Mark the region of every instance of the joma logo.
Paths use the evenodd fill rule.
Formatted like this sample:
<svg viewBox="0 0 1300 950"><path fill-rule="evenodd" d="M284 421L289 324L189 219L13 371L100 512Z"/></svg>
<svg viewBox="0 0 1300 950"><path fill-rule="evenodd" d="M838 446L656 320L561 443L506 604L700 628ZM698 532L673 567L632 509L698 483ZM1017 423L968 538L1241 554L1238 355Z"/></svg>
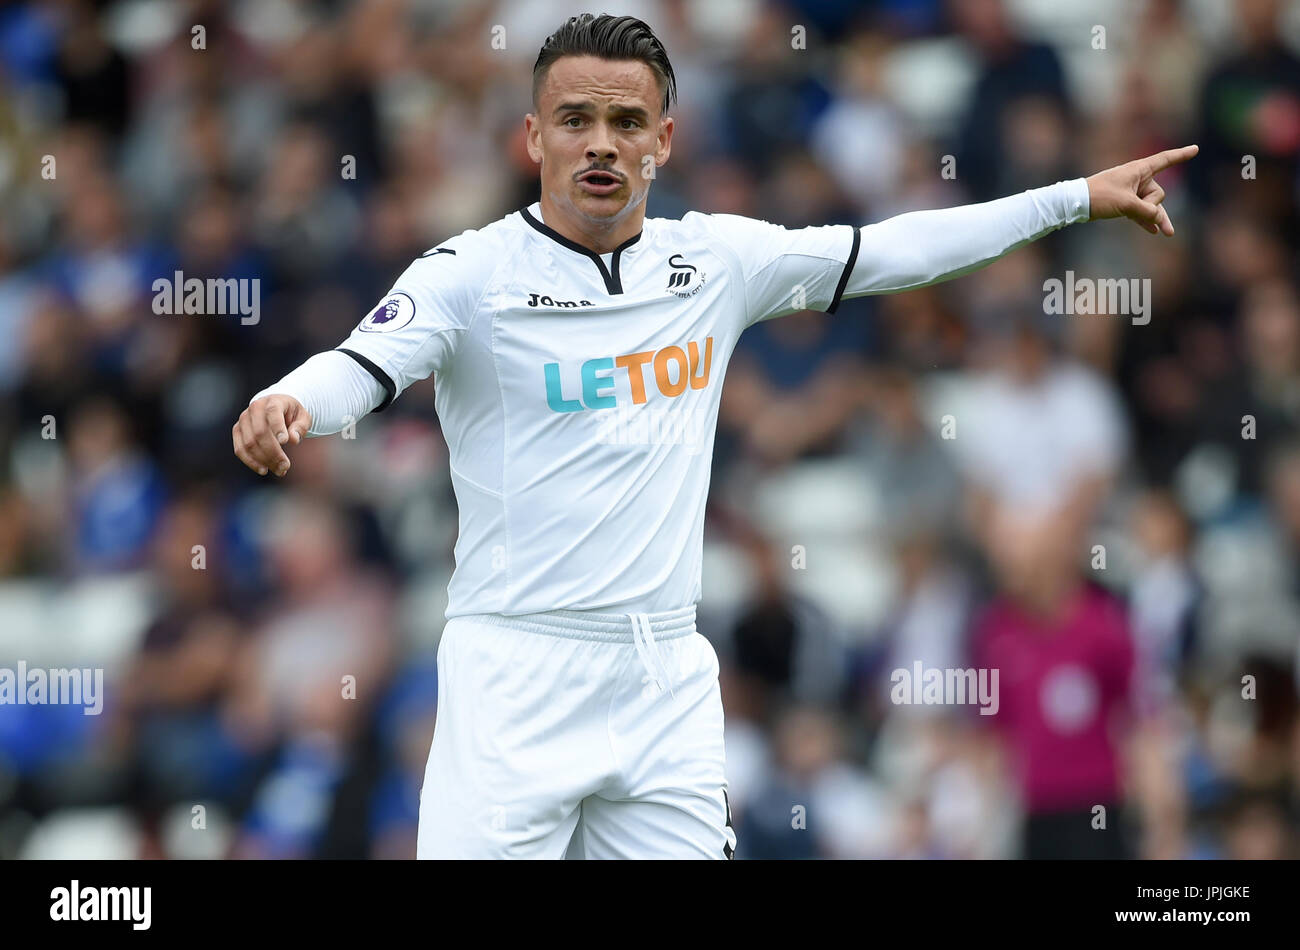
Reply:
<svg viewBox="0 0 1300 950"><path fill-rule="evenodd" d="M553 306L566 308L583 307L595 306L591 301L585 299L577 301L567 300L555 300L546 295L539 295L535 293L530 293L529 296L528 306L533 307L543 306L544 307L549 307Z"/></svg>

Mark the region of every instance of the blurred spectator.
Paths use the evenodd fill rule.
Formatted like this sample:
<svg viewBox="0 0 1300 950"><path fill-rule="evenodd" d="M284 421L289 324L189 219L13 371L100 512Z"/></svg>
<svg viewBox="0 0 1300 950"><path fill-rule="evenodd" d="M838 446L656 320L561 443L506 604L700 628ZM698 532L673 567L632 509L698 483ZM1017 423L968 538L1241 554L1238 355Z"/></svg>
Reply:
<svg viewBox="0 0 1300 950"><path fill-rule="evenodd" d="M166 807L175 803L200 800L237 803L256 761L256 749L242 749L222 722L221 703L233 685L234 659L245 637L245 620L231 609L232 591L224 584L224 557L211 500L198 492L173 501L165 514L153 546L154 576L161 586L158 615L146 632L138 654L121 685L123 715L127 717L132 747L133 794L154 834Z"/></svg>
<svg viewBox="0 0 1300 950"><path fill-rule="evenodd" d="M852 447L886 503L886 522L893 533L921 539L921 548L933 555L935 536L949 531L960 511L960 480L951 457L927 422L915 378L902 370L886 368L873 374L863 392L872 418ZM900 547L900 562L914 549Z"/></svg>
<svg viewBox="0 0 1300 950"><path fill-rule="evenodd" d="M1139 556L1130 584L1129 601L1135 653L1131 703L1138 719L1127 759L1133 798L1141 813L1141 856L1153 858L1178 858L1185 853L1189 801L1180 777L1185 764L1187 722L1179 691L1189 678L1192 657L1197 646L1196 623L1205 592L1191 559L1191 524L1171 493L1155 489L1139 497L1130 521Z"/></svg>
<svg viewBox="0 0 1300 950"><path fill-rule="evenodd" d="M1121 740L1128 711L1134 649L1121 608L1098 589L1082 586L1071 577L1072 568L1058 557L1057 562L1016 563L1011 596L992 603L977 621L975 640L976 667L999 671L999 711L989 720L1004 738L1008 755L1019 781L1026 819L1023 856L1030 859L1124 857L1129 854L1122 818Z"/></svg>
<svg viewBox="0 0 1300 950"><path fill-rule="evenodd" d="M723 105L729 156L745 164L754 174L765 175L788 153L806 148L814 122L828 104L830 96L820 79L812 73L808 56L791 55L791 32L777 5L763 5L749 24L747 34L739 47L740 57L734 68L729 89Z"/></svg>
<svg viewBox="0 0 1300 950"><path fill-rule="evenodd" d="M419 805L426 765L435 727L438 694L436 667L430 659L423 662L413 661L395 680L378 713L380 733L388 738L391 764L377 782L370 804L370 824L371 856L379 859L394 858L410 859L415 856Z"/></svg>
<svg viewBox="0 0 1300 950"><path fill-rule="evenodd" d="M1279 35L1282 0L1235 0L1230 22L1237 25L1242 46L1212 68L1200 96L1200 123L1195 138L1203 150L1189 171L1203 201L1216 202L1232 195L1232 201L1286 229L1290 240L1297 239L1294 191L1300 164L1300 61ZM1254 178L1248 179L1251 187L1240 187L1246 174L1245 157L1254 158Z"/></svg>
<svg viewBox="0 0 1300 950"><path fill-rule="evenodd" d="M840 758L840 737L834 721L814 708L793 708L782 716L775 729L775 766L766 784L753 792L742 819L737 815L737 858L757 859L864 858L886 856L890 846L893 804L883 790Z"/></svg>
<svg viewBox="0 0 1300 950"><path fill-rule="evenodd" d="M120 52L108 43L100 28L96 5L88 0L70 0L59 5L61 35L55 62L55 75L63 95L65 119L70 122L89 121L100 125L108 133L116 137L122 134L128 123L128 65Z"/></svg>
<svg viewBox="0 0 1300 950"><path fill-rule="evenodd" d="M901 178L909 140L907 127L897 108L888 97L884 73L888 62L889 38L882 33L862 33L845 46L837 99L818 120L812 134L812 144L819 161L834 175L841 188L853 198L858 207L872 209L892 198Z"/></svg>
<svg viewBox="0 0 1300 950"><path fill-rule="evenodd" d="M1268 455L1276 446L1300 436L1300 299L1292 282L1278 278L1252 282L1242 299L1240 315L1242 369L1228 378L1205 409L1208 434L1213 434L1214 441L1228 449L1234 462L1236 486L1239 491L1258 496L1264 489L1264 469Z"/></svg>
<svg viewBox="0 0 1300 950"><path fill-rule="evenodd" d="M954 27L968 41L980 62L980 70L957 137L957 164L959 177L974 200L987 200L1028 187L1025 180L1032 176L1035 184L1064 177L1050 172L1066 158L1064 133L1070 113L1064 76L1057 54L1049 45L1024 40L1013 28L1003 0L951 0L950 9Z"/></svg>
<svg viewBox="0 0 1300 950"><path fill-rule="evenodd" d="M968 578L941 553L937 538L920 530L900 539L896 550L901 575L898 596L874 652L883 650L874 663L870 654L863 655L866 666L859 670L858 697L870 716L877 710L889 710L890 672L901 669L910 671L918 661L924 669L957 669L967 667L967 619L972 608L973 592ZM906 706L892 711L896 714L927 715L937 711L925 706Z"/></svg>
<svg viewBox="0 0 1300 950"><path fill-rule="evenodd" d="M1081 366L1053 359L1044 337L1024 323L1000 345L997 368L976 381L966 412L955 414L957 457L970 486L975 534L990 552L1039 539L1078 552L1088 527L1124 456L1123 420L1108 384Z"/></svg>
<svg viewBox="0 0 1300 950"><path fill-rule="evenodd" d="M749 548L758 581L760 595L736 622L730 636L731 664L735 674L734 691L746 690L754 694L751 701L736 700L743 706L760 710L774 709L789 701L825 705L837 703L844 674L844 658L829 618L814 602L789 590L784 554L774 546L756 539Z"/></svg>
<svg viewBox="0 0 1300 950"><path fill-rule="evenodd" d="M1189 522L1172 495L1163 491L1152 491L1141 497L1133 515L1133 527L1140 559L1131 582L1131 617L1137 657L1134 697L1135 706L1144 714L1154 714L1164 709L1177 695L1178 682L1196 644L1195 619L1203 591L1191 561Z"/></svg>
<svg viewBox="0 0 1300 950"><path fill-rule="evenodd" d="M806 455L824 455L834 450L858 399L857 382L866 330L861 321L846 315L836 318L806 310L777 320L760 323L748 331L730 366L720 423L737 429L745 452L768 465L782 465Z"/></svg>
<svg viewBox="0 0 1300 950"><path fill-rule="evenodd" d="M1229 860L1293 860L1295 855L1294 824L1289 820L1285 806L1273 797L1257 795L1243 795L1233 806L1225 817L1225 858Z"/></svg>
<svg viewBox="0 0 1300 950"><path fill-rule="evenodd" d="M72 477L71 506L76 515L71 543L74 564L81 570L117 570L141 566L162 510L166 488L152 460L132 442L129 419L120 408L105 400L81 404L70 419L68 440Z"/></svg>

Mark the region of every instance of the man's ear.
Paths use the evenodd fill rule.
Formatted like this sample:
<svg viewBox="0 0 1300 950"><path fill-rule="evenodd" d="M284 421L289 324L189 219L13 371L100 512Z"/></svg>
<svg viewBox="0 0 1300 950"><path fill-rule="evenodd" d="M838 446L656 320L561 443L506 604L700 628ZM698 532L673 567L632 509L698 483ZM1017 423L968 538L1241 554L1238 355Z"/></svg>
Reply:
<svg viewBox="0 0 1300 950"><path fill-rule="evenodd" d="M530 113L525 115L526 147L530 158L537 164L542 164L542 152L540 140L541 136L540 124L537 115Z"/></svg>
<svg viewBox="0 0 1300 950"><path fill-rule="evenodd" d="M656 166L663 166L668 160L671 150L671 141L674 128L674 119L666 116L661 119L656 151Z"/></svg>

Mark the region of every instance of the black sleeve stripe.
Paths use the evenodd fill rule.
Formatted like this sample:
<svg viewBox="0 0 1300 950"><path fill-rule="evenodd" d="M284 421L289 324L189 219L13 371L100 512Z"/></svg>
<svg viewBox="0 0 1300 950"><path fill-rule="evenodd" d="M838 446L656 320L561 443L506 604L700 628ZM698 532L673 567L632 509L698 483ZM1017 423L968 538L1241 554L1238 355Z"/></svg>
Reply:
<svg viewBox="0 0 1300 950"><path fill-rule="evenodd" d="M367 357L340 346L337 351L348 355L375 378L383 388L386 394L380 405L373 411L380 412L387 408L392 402L396 394L396 385L385 372Z"/></svg>
<svg viewBox="0 0 1300 950"><path fill-rule="evenodd" d="M859 251L861 239L860 227L854 226L852 246L850 254L842 272L831 303L826 312L830 314L834 314L839 305L850 275L855 265Z"/></svg>

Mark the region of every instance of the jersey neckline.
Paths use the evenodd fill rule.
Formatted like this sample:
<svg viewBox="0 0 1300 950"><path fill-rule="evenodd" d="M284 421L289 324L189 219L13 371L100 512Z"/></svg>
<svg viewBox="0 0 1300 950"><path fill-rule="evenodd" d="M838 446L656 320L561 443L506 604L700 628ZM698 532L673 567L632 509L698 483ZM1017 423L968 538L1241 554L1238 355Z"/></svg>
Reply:
<svg viewBox="0 0 1300 950"><path fill-rule="evenodd" d="M622 243L612 251L611 266L607 268L601 255L565 237L544 223L527 208L522 208L520 213L524 220L538 232L571 251L584 255L595 263L604 281L607 292L612 295L623 294L620 271L620 259L622 252L634 245L641 239L644 229Z"/></svg>

